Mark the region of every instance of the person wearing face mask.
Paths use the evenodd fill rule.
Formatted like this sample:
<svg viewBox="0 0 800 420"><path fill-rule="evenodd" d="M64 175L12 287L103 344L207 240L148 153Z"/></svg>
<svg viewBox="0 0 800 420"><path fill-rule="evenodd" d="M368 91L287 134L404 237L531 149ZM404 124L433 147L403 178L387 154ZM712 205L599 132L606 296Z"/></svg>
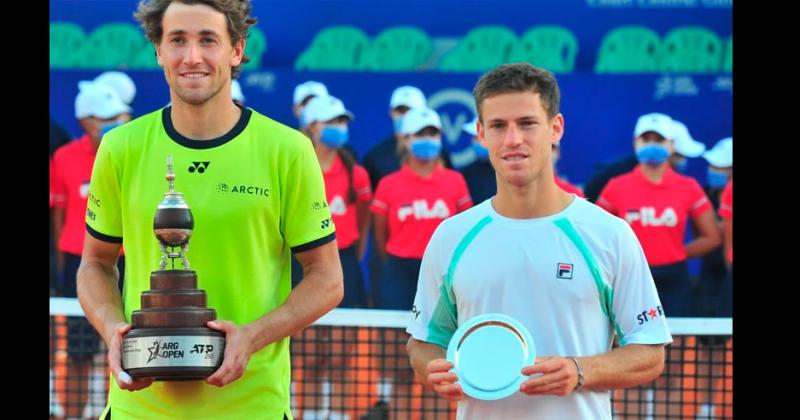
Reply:
<svg viewBox="0 0 800 420"><path fill-rule="evenodd" d="M371 207L374 217L374 233L380 256L386 261L380 283L377 307L384 309L408 309L413 301L420 261L428 240L441 221L472 206L472 200L463 176L456 171L444 168L439 160L442 146L440 116L429 108L412 108L405 115L400 129L401 141L405 151L404 164L399 170L385 177L378 185Z"/></svg>
<svg viewBox="0 0 800 420"><path fill-rule="evenodd" d="M640 117L636 124L634 134L634 148L639 164L629 173L612 178L601 192L596 204L609 212L627 221L641 244L661 301L661 309L667 317L682 317L691 316L691 282L687 262L688 258L701 257L716 248L721 242L712 206L702 188L693 178L678 174L670 167L668 159L674 151L674 123L668 115L653 113ZM683 367L678 364L671 364L666 368L668 380L673 381L666 396L662 390L655 391L655 415L681 413L679 380ZM667 360L681 360L682 337L676 337ZM691 242L684 244L687 222L691 221L696 234Z"/></svg>
<svg viewBox="0 0 800 420"><path fill-rule="evenodd" d="M384 262L378 286L376 308L380 309L411 310L416 290L422 257L429 240L442 221L471 207L473 203L464 178L459 172L443 167L440 158L442 143L441 121L439 115L428 107L412 108L404 115L399 130L401 144L404 149L403 166L397 171L386 176L379 182L372 204L374 238L378 252ZM392 379L387 377L378 391L382 401L389 401L392 394ZM398 388L411 385L411 372L406 370L408 377L396 377ZM394 343L403 343L409 338L405 332L395 331L402 336L388 339ZM397 389L397 395L405 395L402 389ZM402 345L396 351L403 352Z"/></svg>
<svg viewBox="0 0 800 420"><path fill-rule="evenodd" d="M732 317L731 275L729 268L729 244L730 234L726 235L724 219L732 207L732 203L725 204L726 198L731 201L732 197L723 198L723 192L732 181L733 151L733 137L727 137L716 143L712 149L702 154L703 158L709 163L705 191L718 217L716 221L720 232L725 241L723 245L717 247L702 257L699 280L692 290L695 306L695 317ZM714 412L714 394L722 392L717 381L706 383L710 377L719 378L724 376L724 356L727 339L721 336L701 337L697 340L702 344L697 355L700 360L712 359L711 373L708 366L702 365L698 371L699 389L713 389L713 392L702 392L697 396L701 414Z"/></svg>
<svg viewBox="0 0 800 420"><path fill-rule="evenodd" d="M640 117L635 128L634 147L639 164L631 172L611 179L598 197L598 205L628 222L641 242L655 281L665 312L671 316L687 316L689 309L685 306L688 301L689 283L686 259L704 255L721 243L711 204L699 184L692 178L678 174L669 165L668 158L674 151L673 119L663 114L653 113ZM691 243L683 244L686 223L691 220L698 233Z"/></svg>
<svg viewBox="0 0 800 420"><path fill-rule="evenodd" d="M700 280L695 287L696 316L704 317L719 316L731 316L722 312L724 307L728 307L730 303L721 301L721 290L727 274L727 268L723 250L723 246L719 246L704 256L701 261ZM705 191L715 211L719 212L722 192L732 177L733 156L732 147L733 139L729 137L721 140L710 150L701 155L709 164ZM716 220L720 233L723 234L722 221Z"/></svg>
<svg viewBox="0 0 800 420"><path fill-rule="evenodd" d="M369 175L374 190L382 178L400 168L400 155L402 151L400 144L401 137L400 130L403 116L412 108L426 107L426 97L419 88L412 86L400 86L393 91L390 100L389 115L392 119L393 133L373 146L364 156L363 163Z"/></svg>
<svg viewBox="0 0 800 420"><path fill-rule="evenodd" d="M704 144L693 139L688 130L685 124L673 119L673 128L674 152L670 155L669 160L670 166L677 172L682 174L686 173L689 158L696 158L702 155L706 148Z"/></svg>
<svg viewBox="0 0 800 420"><path fill-rule="evenodd" d="M460 170L467 183L470 195L475 203L480 203L490 198L496 194L496 189L495 172L489 160L488 150L480 144L477 138L477 132L476 125L478 120L476 116L472 121L468 122L463 125L463 130L471 136L471 147L476 157L474 161Z"/></svg>
<svg viewBox="0 0 800 420"><path fill-rule="evenodd" d="M352 153L345 148L349 139L348 124L355 119L353 113L346 109L342 101L333 96L323 95L312 98L302 110L302 118L306 125L303 131L311 140L322 171L325 186L326 203L320 203L328 207L337 233L337 243L344 279L344 296L338 307L359 308L367 305L365 286L359 264L365 252L365 240L370 219L369 208L372 197L372 190L366 170L356 163ZM346 405L342 399L345 391L337 388L340 384L354 382L357 378L348 376L344 381L340 378L333 381L323 377L313 381L304 381L295 384L303 398L303 418L326 418L339 414L331 411L331 407L342 407ZM298 358L292 362L296 369L311 369L326 363L335 366L350 365L350 361L332 351L325 341L354 343L355 336L344 339L343 334L353 333L338 330L324 331L306 331L305 351L318 356ZM355 348L347 348L343 354L355 354ZM337 370L330 375L342 375ZM318 346L313 351L308 346ZM309 341L309 333L315 337ZM323 398L318 399L311 397L318 395Z"/></svg>
<svg viewBox="0 0 800 420"><path fill-rule="evenodd" d="M345 279L344 297L339 307L365 307L366 299L364 285L358 262L364 255L365 247L364 239L369 222L369 204L372 198L372 191L366 170L356 162L351 153L344 148L349 139L348 125L354 118L352 112L346 110L342 101L332 96L318 96L309 101L303 113L303 117L308 123L306 131L312 142L322 170L324 179L328 206L331 212L333 222L337 228L337 243Z"/></svg>
<svg viewBox="0 0 800 420"><path fill-rule="evenodd" d="M93 80L79 82L79 88L81 84L90 83L99 83L104 84L114 89L118 96L126 105L131 106L136 96L136 87L132 78L125 73L120 71L107 71L102 73ZM128 120L132 119L130 113L125 113L124 115Z"/></svg>
<svg viewBox="0 0 800 420"><path fill-rule="evenodd" d="M103 135L112 129L128 121L131 110L118 96L115 90L109 86L101 83L82 82L75 103L75 114L85 134L78 139L58 148L52 158L50 181L50 205L52 209L53 236L57 242L56 267L58 273L56 289L56 296L77 298L76 277L83 249L89 185L93 166ZM94 380L89 380L88 372L93 357L98 356L101 367L104 355L99 346L99 340L92 327L84 317L68 317L67 322L67 360L56 359L56 364L67 363L68 378L77 378L80 389L86 389L88 380L89 395L98 396L101 400L105 395L105 370L93 373L104 379L99 384ZM83 413L71 411L84 409L87 393L71 388L70 392L66 392L67 417L97 417L105 405L103 401L93 401L85 406ZM120 290L123 283L124 259L121 255L118 262Z"/></svg>
<svg viewBox="0 0 800 420"><path fill-rule="evenodd" d="M403 137L400 133L403 116L412 108L426 107L426 98L423 92L415 86L406 85L395 88L391 95L388 113L392 120L393 133L376 144L364 155L363 164L368 173L373 190L376 190L378 184L383 177L400 169L401 165L401 157L404 151L401 141ZM382 262L373 240L371 241L369 251L369 271L371 291L370 301L374 307L377 298L377 291L382 269ZM446 167L450 167L447 153L442 153Z"/></svg>
<svg viewBox="0 0 800 420"><path fill-rule="evenodd" d="M730 179L732 179L733 153L733 137L728 137L717 142L711 150L703 154L703 157L709 164L707 175L707 184L710 193L714 194L715 201L722 192Z"/></svg>
<svg viewBox="0 0 800 420"><path fill-rule="evenodd" d="M328 88L323 84L316 81L307 81L296 86L293 95L293 103L292 110L293 114L298 121L298 128L302 131L308 124L302 119L303 111L308 102L315 97L328 95Z"/></svg>

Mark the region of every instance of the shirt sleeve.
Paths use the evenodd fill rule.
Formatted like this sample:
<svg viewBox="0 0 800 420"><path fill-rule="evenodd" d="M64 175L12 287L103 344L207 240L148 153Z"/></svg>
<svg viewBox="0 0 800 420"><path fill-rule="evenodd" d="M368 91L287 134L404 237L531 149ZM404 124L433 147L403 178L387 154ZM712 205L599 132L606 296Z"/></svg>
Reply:
<svg viewBox="0 0 800 420"><path fill-rule="evenodd" d="M298 140L296 153L291 157L282 177L282 190L286 192L281 204L281 230L286 241L293 253L306 251L322 245L335 239L335 229L326 199L323 175L317 159L310 142Z"/></svg>
<svg viewBox="0 0 800 420"><path fill-rule="evenodd" d="M457 212L459 213L472 207L473 203L465 179L461 173L455 172L456 185L457 185L456 189L458 198L456 202Z"/></svg>
<svg viewBox="0 0 800 420"><path fill-rule="evenodd" d="M620 337L620 344L624 346L628 344L670 344L672 340L654 281L641 246L630 226L626 223L622 223L614 245L614 252L618 256L615 267L613 267L614 275L611 292L605 294L608 299L612 299L611 305L615 330Z"/></svg>
<svg viewBox="0 0 800 420"><path fill-rule="evenodd" d="M732 182L730 180L723 191L720 202L719 215L723 218L733 218L733 202L732 197L733 193L732 188Z"/></svg>
<svg viewBox="0 0 800 420"><path fill-rule="evenodd" d="M712 210L712 205L710 201L700 185L693 179L691 179L689 194L689 212L692 218L696 218L703 214L707 211Z"/></svg>
<svg viewBox="0 0 800 420"><path fill-rule="evenodd" d="M446 348L457 327L457 312L452 284L446 277L446 268L442 250L444 243L441 232L442 224L435 232L427 246L422 259L416 294L411 314L412 318L406 330L415 339L438 345Z"/></svg>
<svg viewBox="0 0 800 420"><path fill-rule="evenodd" d="M596 204L600 207L612 214L619 217L618 208L616 202L616 184L613 180L609 181L600 193L597 199Z"/></svg>
<svg viewBox="0 0 800 420"><path fill-rule="evenodd" d="M57 166L53 159L50 159L49 172L50 186L49 184L50 192L50 207L66 207L66 189L64 185L59 166Z"/></svg>
<svg viewBox="0 0 800 420"><path fill-rule="evenodd" d="M356 202L368 202L372 200L372 189L368 173L362 166L356 165L353 169L353 184L356 194Z"/></svg>
<svg viewBox="0 0 800 420"><path fill-rule="evenodd" d="M111 146L111 142L102 141L98 150L92 172L85 219L88 233L97 239L113 243L122 243L121 181L120 172L114 160L114 150Z"/></svg>
<svg viewBox="0 0 800 420"><path fill-rule="evenodd" d="M375 194L370 207L370 210L374 213L381 215L386 215L388 212L388 198L389 188L386 182L387 177L385 177L379 181Z"/></svg>

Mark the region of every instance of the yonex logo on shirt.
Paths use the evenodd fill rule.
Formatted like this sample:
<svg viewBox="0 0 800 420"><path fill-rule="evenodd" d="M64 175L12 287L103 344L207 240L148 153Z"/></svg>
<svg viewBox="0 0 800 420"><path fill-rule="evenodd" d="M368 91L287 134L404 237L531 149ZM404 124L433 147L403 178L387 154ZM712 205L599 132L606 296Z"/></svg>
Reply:
<svg viewBox="0 0 800 420"><path fill-rule="evenodd" d="M337 195L331 200L329 209L331 214L337 216L344 216L347 212L347 208L345 202L342 197Z"/></svg>
<svg viewBox="0 0 800 420"><path fill-rule="evenodd" d="M193 173L196 172L201 174L204 173L209 166L211 162L210 161L207 161L203 162L192 162L192 164L188 169L189 173Z"/></svg>
<svg viewBox="0 0 800 420"><path fill-rule="evenodd" d="M450 216L450 212L445 202L441 199L437 199L434 203L432 207L429 207L426 200L416 200L410 205L401 206L398 210L398 217L401 222L405 221L407 217L414 215L415 220L430 219L445 219Z"/></svg>
<svg viewBox="0 0 800 420"><path fill-rule="evenodd" d="M638 210L631 209L626 212L625 218L628 223L631 224L638 222L643 226L664 226L673 227L677 225L678 219L676 212L672 207L667 207L660 216L656 216L656 211L654 207L643 207Z"/></svg>

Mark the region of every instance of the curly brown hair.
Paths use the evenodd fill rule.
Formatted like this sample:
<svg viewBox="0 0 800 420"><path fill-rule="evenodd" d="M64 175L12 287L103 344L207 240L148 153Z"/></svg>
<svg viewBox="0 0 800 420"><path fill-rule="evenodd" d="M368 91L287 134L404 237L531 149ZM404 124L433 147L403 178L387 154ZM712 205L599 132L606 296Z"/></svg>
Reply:
<svg viewBox="0 0 800 420"><path fill-rule="evenodd" d="M146 36L153 44L158 45L161 41L163 30L162 22L164 14L169 5L176 1L189 5L206 5L225 15L229 34L233 46L241 39L246 39L249 35L249 28L257 23L257 19L251 16L252 6L250 0L141 0L134 15L135 19L139 22ZM231 68L232 79L236 79L241 72L241 65L250 62L249 56L244 55L241 64Z"/></svg>

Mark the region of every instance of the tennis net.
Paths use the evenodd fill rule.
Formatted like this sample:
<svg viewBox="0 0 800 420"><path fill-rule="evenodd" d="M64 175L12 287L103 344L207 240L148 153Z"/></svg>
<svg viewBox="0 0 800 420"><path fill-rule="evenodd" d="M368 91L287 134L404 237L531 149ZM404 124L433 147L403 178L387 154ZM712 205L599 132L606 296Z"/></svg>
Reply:
<svg viewBox="0 0 800 420"><path fill-rule="evenodd" d="M292 412L296 419L455 419L455 404L438 397L433 391L425 389L415 381L405 349L408 336L405 331L410 312L360 309L336 309L302 332L292 337ZM675 341L668 349L664 373L655 381L638 387L612 392L612 410L616 419L732 419L733 360L732 320L728 318L667 318ZM88 324L76 299L50 298L50 412L53 417L98 417L105 405L108 386L105 346Z"/></svg>

